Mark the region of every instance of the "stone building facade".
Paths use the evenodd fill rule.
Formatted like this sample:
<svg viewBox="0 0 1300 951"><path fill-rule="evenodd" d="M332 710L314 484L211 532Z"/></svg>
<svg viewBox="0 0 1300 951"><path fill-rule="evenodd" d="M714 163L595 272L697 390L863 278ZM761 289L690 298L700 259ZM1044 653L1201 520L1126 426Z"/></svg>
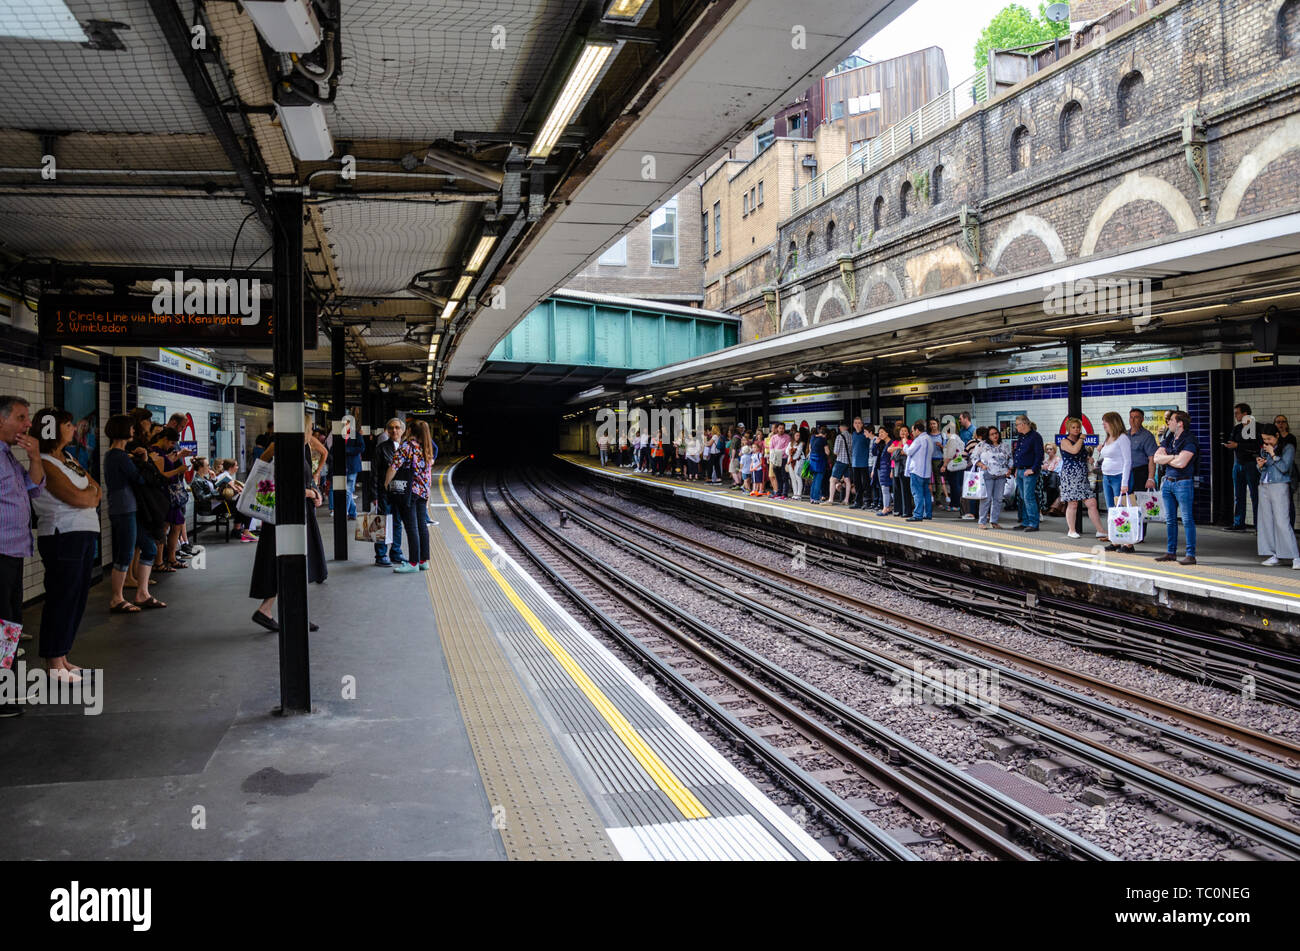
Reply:
<svg viewBox="0 0 1300 951"><path fill-rule="evenodd" d="M1300 0L1242 0L1226 6L1214 0L1166 0L1119 29L961 117L878 170L782 222L778 246L798 260L779 275L781 329L787 330L996 277L1160 241L1240 219L1295 210L1300 195ZM851 261L851 281L842 277L841 258Z"/></svg>

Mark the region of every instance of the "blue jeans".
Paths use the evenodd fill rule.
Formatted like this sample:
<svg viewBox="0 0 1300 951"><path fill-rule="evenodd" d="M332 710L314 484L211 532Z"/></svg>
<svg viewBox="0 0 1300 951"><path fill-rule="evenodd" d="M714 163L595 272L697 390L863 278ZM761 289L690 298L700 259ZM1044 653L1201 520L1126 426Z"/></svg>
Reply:
<svg viewBox="0 0 1300 951"><path fill-rule="evenodd" d="M1166 479L1162 487L1162 503L1165 509L1165 521L1167 533L1167 553L1171 555L1176 554L1178 538L1178 517L1181 516L1186 536L1186 557L1195 557L1196 535L1193 513L1193 485L1191 479L1170 480Z"/></svg>
<svg viewBox="0 0 1300 951"><path fill-rule="evenodd" d="M346 475L347 503L347 514L349 518L355 518L357 514L355 495L355 491L358 474L354 473Z"/></svg>
<svg viewBox="0 0 1300 951"><path fill-rule="evenodd" d="M1246 494L1249 489L1252 506L1252 513L1258 513L1260 470L1254 465L1244 465L1234 459L1232 471L1234 490L1234 507L1233 526L1244 526L1246 522Z"/></svg>
<svg viewBox="0 0 1300 951"><path fill-rule="evenodd" d="M1016 470L1017 506L1020 523L1026 527L1039 527L1040 515L1038 505L1037 485L1038 475L1036 471L1033 475L1026 475L1026 469Z"/></svg>
<svg viewBox="0 0 1300 951"><path fill-rule="evenodd" d="M1106 504L1108 508L1117 504L1121 491L1124 478L1124 474L1107 475L1103 474L1104 493ZM1129 486L1130 492L1133 491L1133 487Z"/></svg>
<svg viewBox="0 0 1300 951"><path fill-rule="evenodd" d="M375 559L378 563L388 556L393 563L401 562L403 558L401 547L402 529L404 523L400 514L390 505L386 494L381 492L378 501L378 510L381 515L392 515L392 542L391 546L383 542L374 543Z"/></svg>
<svg viewBox="0 0 1300 951"><path fill-rule="evenodd" d="M909 476L913 500L913 508L911 517L915 519L932 518L933 502L930 490L929 477L912 474Z"/></svg>
<svg viewBox="0 0 1300 951"><path fill-rule="evenodd" d="M812 474L812 484L810 492L810 500L815 501L821 501L823 498L823 490L826 478L826 473L824 469L817 470L815 469Z"/></svg>

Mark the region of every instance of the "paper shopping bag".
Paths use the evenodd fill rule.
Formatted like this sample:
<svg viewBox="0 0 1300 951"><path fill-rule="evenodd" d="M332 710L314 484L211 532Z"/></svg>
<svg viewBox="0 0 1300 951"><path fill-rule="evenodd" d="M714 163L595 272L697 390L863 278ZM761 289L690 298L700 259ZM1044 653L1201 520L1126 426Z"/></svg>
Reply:
<svg viewBox="0 0 1300 951"><path fill-rule="evenodd" d="M247 516L261 520L271 525L275 525L275 508L276 492L273 463L258 458L254 463L245 482L245 486L237 503L237 510Z"/></svg>
<svg viewBox="0 0 1300 951"><path fill-rule="evenodd" d="M1164 521L1162 497L1160 493L1155 491L1142 491L1134 494L1134 498L1142 513L1143 521Z"/></svg>
<svg viewBox="0 0 1300 951"><path fill-rule="evenodd" d="M1144 535L1144 525L1141 507L1133 503L1132 496L1121 496L1117 503L1126 501L1130 504L1117 504L1110 507L1107 514L1108 526L1108 537L1112 544L1125 545L1132 545L1142 542Z"/></svg>
<svg viewBox="0 0 1300 951"><path fill-rule="evenodd" d="M983 474L983 470L971 469L966 472L963 483L963 498L969 500L983 500L986 496Z"/></svg>
<svg viewBox="0 0 1300 951"><path fill-rule="evenodd" d="M391 544L392 538L392 518L390 514L367 513L358 516L354 534L355 540L376 543Z"/></svg>

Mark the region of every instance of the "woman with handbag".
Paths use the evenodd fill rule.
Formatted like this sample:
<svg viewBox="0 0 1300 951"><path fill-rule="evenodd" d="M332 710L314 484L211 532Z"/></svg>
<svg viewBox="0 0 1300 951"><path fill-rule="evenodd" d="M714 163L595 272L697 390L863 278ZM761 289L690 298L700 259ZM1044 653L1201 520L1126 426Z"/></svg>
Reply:
<svg viewBox="0 0 1300 951"><path fill-rule="evenodd" d="M316 482L319 472L312 469L313 453L323 459L327 456L324 447L314 435L306 434L304 443L305 497L308 503L305 522L307 572L308 582L322 584L328 574L323 543L315 511L324 501L323 495ZM259 535L250 582L250 597L261 601L251 620L272 633L281 630L273 613L278 591L277 557L274 525L265 525ZM259 458L262 462L273 463L276 445L274 437ZM313 622L309 622L309 630L314 632L320 628ZM252 488L257 488L251 472L248 482ZM306 419L306 427L310 427L311 419L309 415Z"/></svg>
<svg viewBox="0 0 1300 951"><path fill-rule="evenodd" d="M184 523L189 494L184 482L184 474L187 468L185 460L192 453L188 450L175 450L180 435L174 428L165 427L153 439L150 449L150 457L166 482L169 498L169 505L165 517L167 532L164 560L161 565L155 562L154 571L168 573L186 566L179 563L176 558L176 549Z"/></svg>
<svg viewBox="0 0 1300 951"><path fill-rule="evenodd" d="M406 439L396 451L385 475L384 485L395 513L402 519L410 546L407 562L396 565L392 570L396 573L409 573L429 570L429 556L428 503L431 484L433 455L432 442L427 424L420 420L414 420L407 431ZM400 490L400 481L407 483L405 491ZM403 480L398 477L408 472L410 477ZM398 491L394 492L394 483L398 483Z"/></svg>
<svg viewBox="0 0 1300 951"><path fill-rule="evenodd" d="M1104 489L1105 502L1108 508L1119 505L1121 497L1129 497L1130 490L1129 481L1132 464L1132 457L1129 436L1119 415L1113 411L1103 414L1103 425L1107 435L1106 441L1100 446L1098 454ZM1111 543L1106 546L1107 551L1135 552L1135 546Z"/></svg>
<svg viewBox="0 0 1300 951"><path fill-rule="evenodd" d="M948 510L965 513L968 509L967 500L962 499L962 486L965 471L969 463L965 450L965 443L955 431L946 436L943 449L942 468L948 491Z"/></svg>
<svg viewBox="0 0 1300 951"><path fill-rule="evenodd" d="M1081 421L1077 418L1070 418L1065 421L1066 435L1059 445L1062 457L1061 476L1061 499L1066 501L1066 525L1068 538L1082 537L1074 528L1078 502L1083 501L1096 531L1096 539L1107 539L1108 535L1100 521L1097 510L1095 494L1090 483L1088 472L1088 450L1085 444Z"/></svg>
<svg viewBox="0 0 1300 951"><path fill-rule="evenodd" d="M1004 484L1011 468L1012 455L1010 443L1002 443L1000 429L991 425L984 432L983 441L975 448L968 461L983 474L984 496L978 503L978 517L980 529L1001 529L1000 520L1004 498Z"/></svg>
<svg viewBox="0 0 1300 951"><path fill-rule="evenodd" d="M49 408L38 411L31 419L31 431L36 434L46 478L43 491L32 498L32 509L38 518L37 545L44 568L45 602L40 623L39 650L51 677L63 682L80 683L79 668L67 660L87 603L96 544L101 530L97 508L101 493L98 485L67 450L78 432L72 413Z"/></svg>
<svg viewBox="0 0 1300 951"><path fill-rule="evenodd" d="M797 502L801 499L804 481L802 470L807 458L807 453L804 433L796 429L792 435L791 441L787 451L787 470L792 487L791 499Z"/></svg>

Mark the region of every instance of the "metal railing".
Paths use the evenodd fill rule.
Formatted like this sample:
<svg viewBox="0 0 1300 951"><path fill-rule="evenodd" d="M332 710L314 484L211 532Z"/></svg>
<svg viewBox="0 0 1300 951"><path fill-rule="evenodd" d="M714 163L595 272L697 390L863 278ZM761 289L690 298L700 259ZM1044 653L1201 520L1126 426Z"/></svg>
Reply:
<svg viewBox="0 0 1300 951"><path fill-rule="evenodd" d="M887 129L815 178L793 190L791 214L795 214L817 201L886 164L896 156L935 132L948 126L962 113L986 98L986 81L982 71L951 88Z"/></svg>

